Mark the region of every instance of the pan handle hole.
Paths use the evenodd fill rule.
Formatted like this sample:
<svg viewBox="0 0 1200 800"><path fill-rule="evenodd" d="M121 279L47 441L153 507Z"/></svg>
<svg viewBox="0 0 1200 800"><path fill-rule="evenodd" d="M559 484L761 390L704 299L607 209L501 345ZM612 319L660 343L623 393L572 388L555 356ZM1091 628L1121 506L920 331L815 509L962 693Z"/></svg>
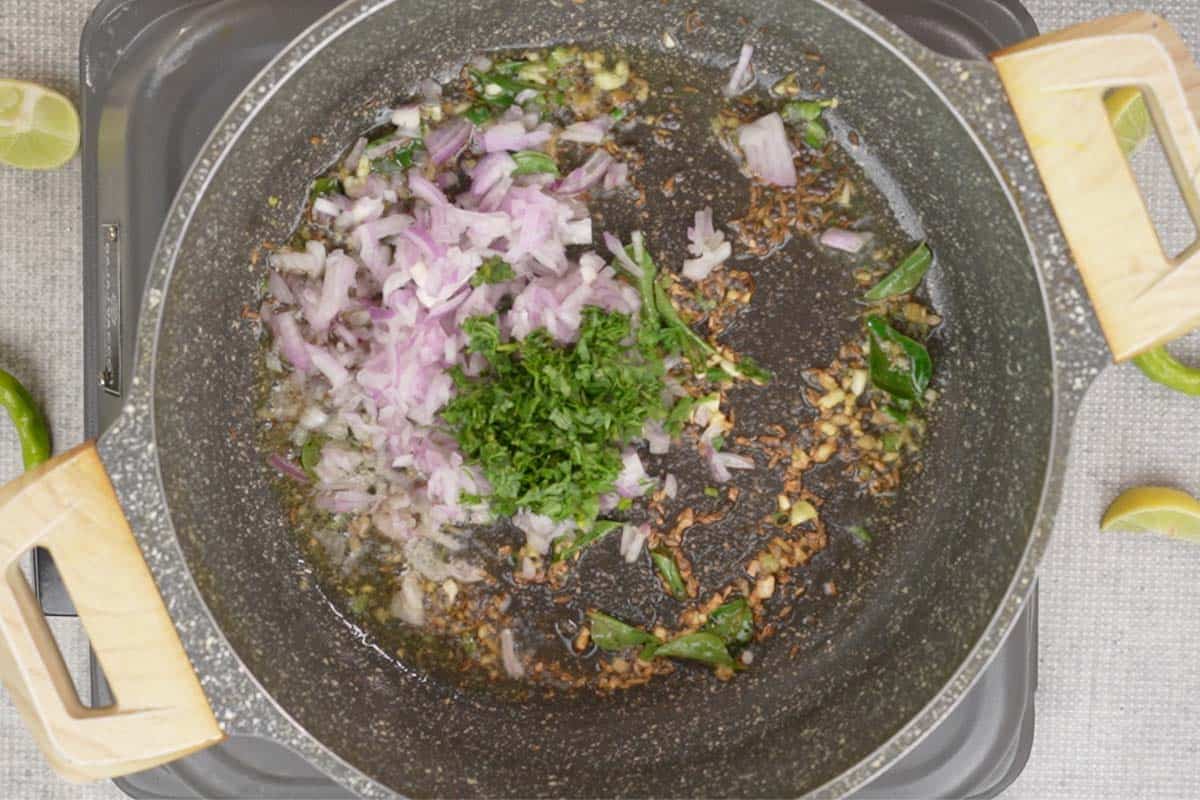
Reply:
<svg viewBox="0 0 1200 800"><path fill-rule="evenodd" d="M1125 153L1149 217L1155 229L1164 255L1170 259L1182 259L1198 246L1196 220L1200 218L1200 200L1190 178L1186 176L1178 155L1171 146L1165 146L1160 131L1161 114L1151 93L1141 91L1136 85L1111 89L1104 95L1114 132Z"/></svg>
<svg viewBox="0 0 1200 800"><path fill-rule="evenodd" d="M78 617L65 615L47 616L42 613L32 581L32 550L13 566L7 576L8 587L16 596L26 624L36 637L45 634L46 645L41 646L41 655L52 672L66 675L70 681L56 682L59 696L70 713L77 716L82 710L104 708L113 704L110 696L101 695L102 702L95 704L91 702L92 680L104 680L98 664L91 656L91 644L87 633ZM53 557L48 550L39 549L39 567L54 569Z"/></svg>

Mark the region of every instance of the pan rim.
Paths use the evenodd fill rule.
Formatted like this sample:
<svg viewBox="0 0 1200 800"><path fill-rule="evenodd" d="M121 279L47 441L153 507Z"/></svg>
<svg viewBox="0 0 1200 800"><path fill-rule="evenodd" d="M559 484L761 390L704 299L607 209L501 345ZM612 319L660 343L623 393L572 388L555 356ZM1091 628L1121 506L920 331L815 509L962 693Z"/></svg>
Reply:
<svg viewBox="0 0 1200 800"><path fill-rule="evenodd" d="M143 446L153 448L157 440L152 402L165 295L196 208L228 151L266 103L302 67L340 34L401 0L348 0L317 21L275 57L245 89L209 136L182 183L156 245L137 334L136 385L122 417L140 416L142 425L115 425L113 430L131 428ZM837 777L811 792L811 796L841 796L867 783L913 747L949 713L984 670L1020 614L1049 536L1049 518L1057 500L1053 490L1061 483L1062 471L1056 455L1066 447L1062 365L1054 345L1056 327L1045 275L1040 268L1034 270L1042 293L1043 311L1050 337L1053 381L1050 436L1038 512L1024 552L1006 594L981 635L957 669L929 703L876 750ZM241 660L212 615L179 547L166 505L161 465L156 453L145 459L154 475L161 514L156 524L165 530L179 564L192 606L197 602L206 622L202 634L196 626L177 627L193 662L202 666L230 654L246 678L292 730L292 740L281 742L300 750L324 769L341 773L340 779L359 790L392 792L359 770L307 732L273 697ZM932 54L874 12L854 0L812 0L872 38L918 75L943 101L973 140L995 175L1019 223L1035 267L1040 265L1038 233L1030 228L1003 171L944 84L931 75L932 68L917 63L918 57L938 67L991 73L990 67L964 64ZM243 708L245 699L209 694L210 700ZM219 649L204 641L204 637L218 637ZM105 460L127 460L118 452ZM122 435L104 436L115 445ZM279 729L267 734L276 739ZM137 517L145 520L145 508Z"/></svg>

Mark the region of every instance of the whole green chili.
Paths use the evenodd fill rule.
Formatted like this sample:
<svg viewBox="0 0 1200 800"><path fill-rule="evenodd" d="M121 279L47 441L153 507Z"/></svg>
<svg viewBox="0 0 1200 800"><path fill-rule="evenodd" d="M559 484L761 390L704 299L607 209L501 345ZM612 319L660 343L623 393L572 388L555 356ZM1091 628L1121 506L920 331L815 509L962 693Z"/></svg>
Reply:
<svg viewBox="0 0 1200 800"><path fill-rule="evenodd" d="M1150 379L1182 393L1200 397L1200 369L1186 366L1170 355L1165 346L1159 346L1137 356L1133 359L1133 363Z"/></svg>
<svg viewBox="0 0 1200 800"><path fill-rule="evenodd" d="M8 412L16 429L22 450L24 466L27 471L50 458L51 446L49 428L44 416L25 387L9 373L0 368L0 403Z"/></svg>

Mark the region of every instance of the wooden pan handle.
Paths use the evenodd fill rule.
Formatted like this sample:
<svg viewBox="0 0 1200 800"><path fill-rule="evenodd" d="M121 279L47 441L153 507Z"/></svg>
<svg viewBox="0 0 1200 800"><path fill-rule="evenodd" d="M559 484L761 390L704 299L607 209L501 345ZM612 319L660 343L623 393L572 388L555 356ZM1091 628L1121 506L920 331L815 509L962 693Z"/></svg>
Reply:
<svg viewBox="0 0 1200 800"><path fill-rule="evenodd" d="M1185 333L1200 322L1200 248L1195 245L1176 258L1166 256L1128 163L1113 133L1103 101L1106 90L1132 85L1142 90L1194 222L1200 227L1200 199L1196 193L1200 172L1200 73L1181 38L1162 18L1139 12L1087 23L1027 41L992 56L1077 263L1114 356L1119 362Z"/></svg>
<svg viewBox="0 0 1200 800"><path fill-rule="evenodd" d="M180 757L224 739L176 633L93 444L85 443L0 488L0 562L5 580L0 588L0 676L51 765L63 776L79 781L107 778L142 770ZM35 545L49 549L54 558L116 699L113 706L91 710L80 703L68 672L34 596L19 567L19 558Z"/></svg>

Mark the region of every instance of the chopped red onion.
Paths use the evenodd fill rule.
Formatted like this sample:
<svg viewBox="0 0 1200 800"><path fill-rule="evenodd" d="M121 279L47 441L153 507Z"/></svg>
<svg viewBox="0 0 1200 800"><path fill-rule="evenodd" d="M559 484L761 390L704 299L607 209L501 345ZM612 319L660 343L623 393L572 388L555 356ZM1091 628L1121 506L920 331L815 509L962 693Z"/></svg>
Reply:
<svg viewBox="0 0 1200 800"><path fill-rule="evenodd" d="M559 137L561 141L575 142L585 144L600 144L607 132L612 126L615 121L608 114L594 119L573 123L565 128Z"/></svg>
<svg viewBox="0 0 1200 800"><path fill-rule="evenodd" d="M794 187L797 179L791 146L779 114L774 112L738 128L738 143L744 153L750 172L765 181L779 186Z"/></svg>
<svg viewBox="0 0 1200 800"><path fill-rule="evenodd" d="M622 469L614 483L617 493L626 498L634 498L642 496L646 491L651 482L637 453L633 448L626 448L622 454Z"/></svg>
<svg viewBox="0 0 1200 800"><path fill-rule="evenodd" d="M343 167L349 172L353 173L357 170L358 164L365 151L368 140L364 137L360 137L356 141L343 162Z"/></svg>
<svg viewBox="0 0 1200 800"><path fill-rule="evenodd" d="M441 84L431 78L424 78L418 84L418 91L426 102L431 103L439 102L442 96L443 92Z"/></svg>
<svg viewBox="0 0 1200 800"><path fill-rule="evenodd" d="M732 254L731 244L725 241L724 233L714 230L712 219L712 209L707 207L701 211L696 212L694 226L688 229L689 249L694 258L683 261L683 275L691 280L698 281L705 279L713 269L726 261Z"/></svg>
<svg viewBox="0 0 1200 800"><path fill-rule="evenodd" d="M656 455L666 454L670 447L670 436L665 430L661 421L652 419L646 421L643 426L642 433L647 442L650 453Z"/></svg>
<svg viewBox="0 0 1200 800"><path fill-rule="evenodd" d="M641 266L633 261L630 257L624 246L617 237L610 232L606 231L603 235L603 239L608 250L629 273L635 277L640 277L642 274Z"/></svg>
<svg viewBox="0 0 1200 800"><path fill-rule="evenodd" d="M502 179L508 177L516 168L516 163L507 152L497 152L484 156L471 172L471 185L469 191L473 197L482 197Z"/></svg>
<svg viewBox="0 0 1200 800"><path fill-rule="evenodd" d="M336 217L341 213L342 209L332 200L326 197L318 197L313 204L313 211L314 215L322 215L332 217Z"/></svg>
<svg viewBox="0 0 1200 800"><path fill-rule="evenodd" d="M312 363L295 317L292 313L277 314L273 319L275 336L281 355L289 361L297 371L304 373L309 371L312 367Z"/></svg>
<svg viewBox="0 0 1200 800"><path fill-rule="evenodd" d="M648 523L637 526L627 524L623 525L619 552L627 563L634 563L639 557L650 532L650 527Z"/></svg>
<svg viewBox="0 0 1200 800"><path fill-rule="evenodd" d="M851 231L839 228L828 228L820 235L819 242L829 248L853 254L857 254L865 247L872 237L870 232Z"/></svg>
<svg viewBox="0 0 1200 800"><path fill-rule="evenodd" d="M272 269L268 274L268 279L267 288L269 293L282 304L290 305L296 302L290 287L279 271Z"/></svg>
<svg viewBox="0 0 1200 800"><path fill-rule="evenodd" d="M614 161L605 174L603 181L603 189L610 190L618 188L626 185L628 181L628 165L622 162Z"/></svg>
<svg viewBox="0 0 1200 800"><path fill-rule="evenodd" d="M565 178L556 185L555 190L557 194L564 196L576 195L586 191L601 181L613 161L612 157L604 150L598 149L578 168L574 170Z"/></svg>
<svg viewBox="0 0 1200 800"><path fill-rule="evenodd" d="M568 520L557 523L547 516L533 513L527 509L520 509L512 518L512 523L526 534L526 546L534 552L542 556L549 552L552 542L574 530L575 526L574 521Z"/></svg>
<svg viewBox="0 0 1200 800"><path fill-rule="evenodd" d="M515 651L515 645L513 633L510 629L506 628L500 632L501 654L501 660L507 674L514 679L520 679L524 674L524 668Z"/></svg>
<svg viewBox="0 0 1200 800"><path fill-rule="evenodd" d="M676 476L672 473L668 473L664 478L662 488L664 496L669 499L673 499L677 496L678 490L678 482Z"/></svg>
<svg viewBox="0 0 1200 800"><path fill-rule="evenodd" d="M341 251L336 251L327 258L324 281L319 304L309 317L308 322L319 333L327 330L335 316L346 307L349 299L348 294L350 287L354 285L357 263Z"/></svg>
<svg viewBox="0 0 1200 800"><path fill-rule="evenodd" d="M419 130L421 121L420 116L420 106L413 104L396 108L392 113L390 117L390 122L399 129L407 131L414 130Z"/></svg>
<svg viewBox="0 0 1200 800"><path fill-rule="evenodd" d="M309 477L300 466L278 454L273 454L267 458L271 466L285 476L302 483L309 483Z"/></svg>
<svg viewBox="0 0 1200 800"><path fill-rule="evenodd" d="M741 48L738 60L722 93L725 97L730 98L742 94L754 84L755 77L751 61L754 50L752 45L745 43Z"/></svg>
<svg viewBox="0 0 1200 800"><path fill-rule="evenodd" d="M411 625L418 626L423 625L425 620L424 609L424 593L421 586L420 577L414 572L408 571L401 580L401 588L394 596L389 610L395 616Z"/></svg>
<svg viewBox="0 0 1200 800"><path fill-rule="evenodd" d="M753 460L736 454L717 451L706 444L703 448L713 479L718 483L728 482L731 478L730 470L748 470L756 468Z"/></svg>
<svg viewBox="0 0 1200 800"><path fill-rule="evenodd" d="M425 147L434 165L440 165L459 156L470 140L474 128L470 121L462 117L455 117L447 122L432 130L425 138Z"/></svg>
<svg viewBox="0 0 1200 800"><path fill-rule="evenodd" d="M485 130L481 137L484 150L489 153L504 151L516 151L526 149L536 149L549 140L551 136L551 132L548 127L527 131L523 122L519 120L507 122L501 122Z"/></svg>
<svg viewBox="0 0 1200 800"><path fill-rule="evenodd" d="M448 200L438 187L414 169L408 172L408 182L410 190L414 196L433 206L443 206L447 204Z"/></svg>

